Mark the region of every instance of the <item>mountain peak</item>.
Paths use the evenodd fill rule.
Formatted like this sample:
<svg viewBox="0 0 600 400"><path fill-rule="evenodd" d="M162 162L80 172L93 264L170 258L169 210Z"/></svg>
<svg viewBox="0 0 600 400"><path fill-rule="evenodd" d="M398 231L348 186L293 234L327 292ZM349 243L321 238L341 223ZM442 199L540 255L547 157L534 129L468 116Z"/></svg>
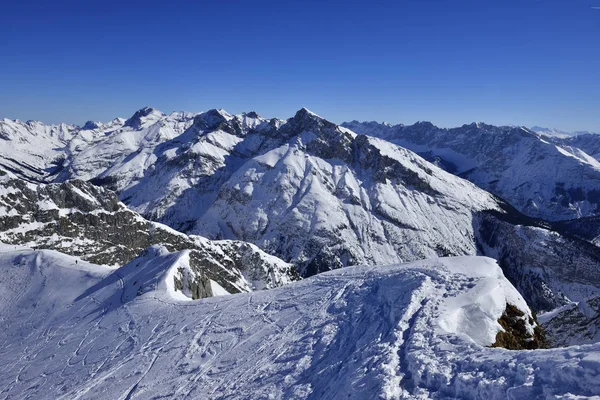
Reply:
<svg viewBox="0 0 600 400"><path fill-rule="evenodd" d="M249 112L241 114L246 117L256 119L260 118L260 117L255 111L251 111Z"/></svg>
<svg viewBox="0 0 600 400"><path fill-rule="evenodd" d="M147 118L153 115L160 117L164 114L158 110L151 107L143 107L143 108L135 112L134 115L125 121L124 126L128 126L138 130L142 126L143 122L142 118Z"/></svg>
<svg viewBox="0 0 600 400"><path fill-rule="evenodd" d="M294 119L302 118L303 119L308 117L310 118L314 118L323 119L323 118L311 111L305 107L302 107L301 109L297 111L294 117Z"/></svg>
<svg viewBox="0 0 600 400"><path fill-rule="evenodd" d="M84 130L92 130L97 129L100 127L99 123L92 121L87 121L82 127L81 129Z"/></svg>
<svg viewBox="0 0 600 400"><path fill-rule="evenodd" d="M209 111L203 112L199 114L194 117L193 127L200 131L212 131L220 128L225 129L229 131L230 129L226 128L227 123L233 119L231 115L225 111L221 109L210 109Z"/></svg>

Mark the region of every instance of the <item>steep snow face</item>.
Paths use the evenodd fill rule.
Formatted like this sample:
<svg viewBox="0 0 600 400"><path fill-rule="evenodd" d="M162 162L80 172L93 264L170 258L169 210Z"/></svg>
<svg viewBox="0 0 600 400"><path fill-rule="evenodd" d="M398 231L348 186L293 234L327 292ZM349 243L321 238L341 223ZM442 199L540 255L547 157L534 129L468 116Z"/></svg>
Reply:
<svg viewBox="0 0 600 400"><path fill-rule="evenodd" d="M501 329L497 321L507 304L517 305L527 317L531 313L491 259L482 258L440 259L396 266L348 268L324 274L279 289L192 301L174 296L165 278L172 270L169 262L113 271L52 252L20 250L0 253L1 276L11 278L0 280L0 357L1 361L0 386L7 397L67 398L71 399L171 397L216 399L249 398L388 398L518 398L590 396L600 392L600 347L596 344L565 349L516 351L487 347ZM143 280L142 290L131 284Z"/></svg>
<svg viewBox="0 0 600 400"><path fill-rule="evenodd" d="M70 181L60 184L32 184L17 178L8 172L0 177L0 241L8 244L38 248L54 249L96 263L118 266L125 264L138 256L137 263L141 262L138 255L151 245L159 245L171 251L183 251L187 261L181 265L182 270L178 279L182 288L190 287L196 297L212 296L212 290L205 289L213 283L221 288L221 292L235 293L277 287L299 279L293 266L263 252L256 247L246 243L229 241L211 241L198 236L188 236L157 223L147 221L121 203L113 192L82 181Z"/></svg>
<svg viewBox="0 0 600 400"><path fill-rule="evenodd" d="M440 129L429 123L420 123L410 126L391 126L353 121L342 125L358 133L378 136L417 152L425 158L499 196L527 215L552 220L571 219L600 213L600 163L580 149L555 144L524 128L516 127L497 127L478 123L451 129Z"/></svg>

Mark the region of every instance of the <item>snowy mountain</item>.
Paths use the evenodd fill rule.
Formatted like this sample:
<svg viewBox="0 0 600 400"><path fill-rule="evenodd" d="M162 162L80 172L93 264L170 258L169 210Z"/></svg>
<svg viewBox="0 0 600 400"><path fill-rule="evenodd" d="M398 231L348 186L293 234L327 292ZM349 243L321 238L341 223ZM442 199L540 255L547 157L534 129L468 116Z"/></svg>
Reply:
<svg viewBox="0 0 600 400"><path fill-rule="evenodd" d="M484 398L579 398L600 393L598 344L570 348L532 351L486 347L502 338L526 345L535 334L529 309L492 260L484 258L441 259L384 267L358 267L334 271L280 288L267 291L191 301L174 297L169 278L170 266L156 263L117 271L84 262L75 265L73 258L51 251L10 250L0 253L1 277L0 357L3 361L0 382L3 395L10 398L128 398L169 397L218 399L267 398L281 399L296 398ZM141 279L153 283L148 290L138 294L130 282ZM511 314L514 325L505 325Z"/></svg>
<svg viewBox="0 0 600 400"><path fill-rule="evenodd" d="M38 121L0 120L0 167L10 171L22 178L38 182L60 181L65 180L56 176L77 154L91 146L100 143L93 157L87 158L83 154L80 162L103 163L95 157L105 157L105 149L110 155L127 154L139 150L145 141L160 140L177 135L184 131L191 122L194 115L190 113L178 112L167 115L146 106L128 119L118 118L106 123L88 121L82 127L66 124L46 125ZM143 129L154 124L158 125L148 132ZM132 133L140 131L145 132L141 137Z"/></svg>
<svg viewBox="0 0 600 400"><path fill-rule="evenodd" d="M84 146L69 144L69 154L55 180L83 179L118 192L121 200L146 218L166 224L175 229L216 239L241 240L253 243L265 251L296 265L303 277L343 266L362 264L383 264L449 255L487 255L498 259L505 272L535 310L547 310L596 294L600 283L598 248L553 231L550 225L525 218L507 204L476 186L437 167L410 151L384 140L357 134L334 124L303 108L288 120L264 119L252 112L233 116L220 109L197 114L177 113L166 115L154 109L144 108L110 132L97 135ZM155 243L146 242L134 252Z"/></svg>
<svg viewBox="0 0 600 400"><path fill-rule="evenodd" d="M105 123L89 121L83 127L3 120L0 126L0 393L6 398L133 398L162 397L223 398L537 398L580 398L598 393L600 312L600 218L598 213L600 164L592 135L566 138L539 134L523 128L489 126L481 123L444 131L426 122L410 126L353 122L341 127L303 108L287 120L265 119L252 112L232 116L224 110L166 114L147 106L130 117ZM576 344L583 347L530 351L523 350Z"/></svg>
<svg viewBox="0 0 600 400"><path fill-rule="evenodd" d="M33 184L20 179L10 173L0 171L0 242L13 245L56 250L91 262L118 267L131 262L140 262L150 246L162 246L166 251L179 252L170 259L179 266L173 279L179 280L179 289L194 298L209 297L216 292L237 293L280 286L298 279L293 266L266 254L251 244L232 241L212 241L196 236L187 236L158 223L147 221L120 202L115 194L107 190L82 181L70 181L60 184Z"/></svg>
<svg viewBox="0 0 600 400"><path fill-rule="evenodd" d="M476 184L480 187L502 198L527 215L548 220L557 220L579 218L600 213L600 162L579 148L557 144L528 129L519 127L499 127L478 123L451 129L442 129L424 121L410 126L399 125L392 126L370 122L353 121L342 125L358 133L377 136L412 150L439 166Z"/></svg>
<svg viewBox="0 0 600 400"><path fill-rule="evenodd" d="M486 209L499 209L495 199L487 193L434 167L410 152L385 142L356 135L303 109L288 121L264 120L254 113L232 116L221 110L214 110L196 115L191 125L181 134L166 128L160 112L144 109L129 120L137 122L110 135L104 140L74 155L59 175L61 179L80 178L116 190L126 204L146 217L166 224L176 229L201 234L214 239L236 239L248 241L299 266L303 274L307 275L341 266L363 263L388 263L440 255L475 254L471 213Z"/></svg>

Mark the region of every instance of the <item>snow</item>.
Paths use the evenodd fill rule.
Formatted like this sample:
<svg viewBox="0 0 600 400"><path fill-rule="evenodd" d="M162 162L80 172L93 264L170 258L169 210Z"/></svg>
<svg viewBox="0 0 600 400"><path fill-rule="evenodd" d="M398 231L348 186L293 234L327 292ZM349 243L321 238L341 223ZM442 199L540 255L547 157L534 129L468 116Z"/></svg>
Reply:
<svg viewBox="0 0 600 400"><path fill-rule="evenodd" d="M216 282L212 280L210 280L210 283L213 294L213 296L223 296L231 294L228 292L221 286Z"/></svg>
<svg viewBox="0 0 600 400"><path fill-rule="evenodd" d="M495 260L487 258L475 258L463 257L454 259L458 263L447 265L448 269L455 273L479 279L477 283L473 283L469 291L445 302L441 312L444 316L440 321L441 328L447 332L465 335L479 345L488 346L494 343L496 335L502 329L497 320L506 307L507 302L522 310L528 310L528 306L523 298L513 286L504 279L501 271L495 267ZM531 312L526 313L531 318Z"/></svg>
<svg viewBox="0 0 600 400"><path fill-rule="evenodd" d="M429 260L383 267L353 267L330 272L274 290L191 301L173 298L171 291L161 283L174 264L142 264L115 271L51 251L13 250L12 246L0 249L0 383L3 398L194 398L212 399L253 398L388 398L572 398L600 393L600 344L536 351L514 351L485 347L479 341L500 315L502 302L519 300L492 260L478 257ZM468 315L475 330L468 335L443 328L452 310L481 310ZM493 301L484 295L486 287L500 288L492 293ZM139 279L147 283L142 291L133 283ZM157 248L159 257L180 257L164 253Z"/></svg>

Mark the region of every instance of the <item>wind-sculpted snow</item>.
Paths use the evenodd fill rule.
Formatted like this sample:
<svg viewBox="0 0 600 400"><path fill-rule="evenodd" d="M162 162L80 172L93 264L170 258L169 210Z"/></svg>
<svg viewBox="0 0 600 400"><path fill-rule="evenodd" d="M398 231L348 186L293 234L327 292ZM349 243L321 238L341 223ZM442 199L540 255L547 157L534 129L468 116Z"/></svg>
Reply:
<svg viewBox="0 0 600 400"><path fill-rule="evenodd" d="M491 259L466 257L425 261L382 267L354 267L326 273L281 288L263 292L216 297L193 301L175 298L169 284L174 263L164 261L116 270L89 264L53 251L4 250L0 256L0 395L4 398L74 399L121 398L283 399L448 398L573 398L600 393L600 346L593 345L551 350L516 351L488 347L501 329L497 321L508 303L531 315L523 300Z"/></svg>
<svg viewBox="0 0 600 400"><path fill-rule="evenodd" d="M561 139L544 137L525 128L517 127L497 127L478 123L451 129L442 129L424 121L411 126L382 124L353 121L342 125L358 133L377 136L412 150L449 171L469 180L484 189L502 198L527 215L552 220L560 220L600 214L600 163L576 145L564 145L560 143L577 142L577 138Z"/></svg>

